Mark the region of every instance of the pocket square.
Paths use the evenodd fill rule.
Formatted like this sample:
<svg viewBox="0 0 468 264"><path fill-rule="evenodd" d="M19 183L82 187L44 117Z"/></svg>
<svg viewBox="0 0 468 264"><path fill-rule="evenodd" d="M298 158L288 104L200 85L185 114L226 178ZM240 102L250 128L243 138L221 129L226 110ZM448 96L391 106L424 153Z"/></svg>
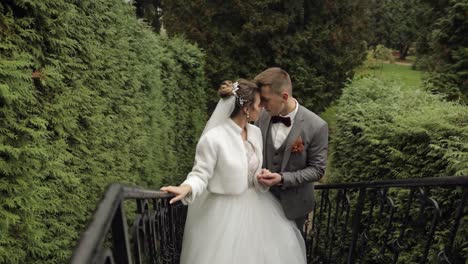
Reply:
<svg viewBox="0 0 468 264"><path fill-rule="evenodd" d="M295 141L292 146L291 152L294 153L298 152L302 152L304 150L304 146L303 141L300 135Z"/></svg>

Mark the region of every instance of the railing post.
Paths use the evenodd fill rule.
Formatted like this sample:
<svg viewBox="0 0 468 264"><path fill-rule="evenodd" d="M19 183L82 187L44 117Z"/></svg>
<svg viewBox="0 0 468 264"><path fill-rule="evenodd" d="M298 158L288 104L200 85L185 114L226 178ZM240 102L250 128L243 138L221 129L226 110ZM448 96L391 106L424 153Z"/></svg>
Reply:
<svg viewBox="0 0 468 264"><path fill-rule="evenodd" d="M116 264L131 264L133 263L131 258L130 245L128 236L127 227L123 205L123 198L119 203L119 205L114 216L112 220L112 227L111 225L112 232L113 246L114 244L113 252L115 259Z"/></svg>
<svg viewBox="0 0 468 264"><path fill-rule="evenodd" d="M313 239L313 242L311 255L312 259L315 255L319 246L320 229L322 226L322 220L324 207L325 195L329 196L328 195L328 190L322 190L321 194L319 211L318 214L315 210L314 215L314 223L317 216L317 225L314 225L313 230L314 235L315 233L315 239Z"/></svg>
<svg viewBox="0 0 468 264"><path fill-rule="evenodd" d="M343 247L345 247L345 242L346 234L348 226L348 222L350 217L351 203L350 198L348 194L348 190L346 189L345 188L343 194L344 198L343 202L345 203L344 206L346 209L344 223L342 224L341 231L341 238L339 244L340 251L342 251ZM337 254L338 259L337 260L337 264L339 260L340 262L343 255L341 254Z"/></svg>
<svg viewBox="0 0 468 264"><path fill-rule="evenodd" d="M463 187L463 191L462 196L460 200L460 203L457 209L454 221L454 225L451 227L450 231L447 245L445 248L445 252L447 256L450 256L452 252L453 242L454 244L456 234L459 227L459 225L464 214L465 206L466 203L468 199L468 187Z"/></svg>
<svg viewBox="0 0 468 264"><path fill-rule="evenodd" d="M420 263L425 263L427 262L427 258L432 241L434 238L435 231L440 215L440 209L437 202L433 199L428 197L428 201L432 203L434 210L433 209L434 215L432 220L432 224L429 230L428 236L421 261Z"/></svg>
<svg viewBox="0 0 468 264"><path fill-rule="evenodd" d="M400 254L402 245L404 243L403 241L405 237L406 231L406 227L410 221L410 210L413 203L413 199L415 195L415 189L411 189L410 193L409 194L408 201L405 208L402 225L401 225L398 238L394 240L393 249L394 251L393 264L396 264Z"/></svg>
<svg viewBox="0 0 468 264"><path fill-rule="evenodd" d="M364 206L365 197L366 193L366 188L360 188L359 191L358 203L357 203L355 211L353 217L353 222L351 244L349 250L347 263L350 264L354 263L355 259L357 243L357 239L359 234L360 228L360 224L362 213Z"/></svg>

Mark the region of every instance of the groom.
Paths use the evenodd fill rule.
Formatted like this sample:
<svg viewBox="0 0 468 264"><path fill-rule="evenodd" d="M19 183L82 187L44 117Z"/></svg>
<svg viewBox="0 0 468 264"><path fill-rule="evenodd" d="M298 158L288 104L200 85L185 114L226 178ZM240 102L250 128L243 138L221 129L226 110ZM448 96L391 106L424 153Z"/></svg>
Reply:
<svg viewBox="0 0 468 264"><path fill-rule="evenodd" d="M257 177L260 182L270 187L270 191L278 198L288 219L295 220L297 226L304 236L303 226L308 214L314 207L314 182L319 181L325 172L328 143L328 124L314 113L299 104L292 96L292 84L288 73L280 68L269 68L256 76L255 80L261 89L261 95L262 103L266 111L262 112L256 125L260 127L263 137L263 169Z"/></svg>

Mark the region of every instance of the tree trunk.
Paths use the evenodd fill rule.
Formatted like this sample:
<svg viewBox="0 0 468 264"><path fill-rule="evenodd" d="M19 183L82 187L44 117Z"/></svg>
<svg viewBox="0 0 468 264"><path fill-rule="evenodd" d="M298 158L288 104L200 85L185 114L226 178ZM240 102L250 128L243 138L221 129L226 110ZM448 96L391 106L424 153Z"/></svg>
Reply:
<svg viewBox="0 0 468 264"><path fill-rule="evenodd" d="M401 60L405 60L408 54L409 49L409 45L402 45L399 50L399 59Z"/></svg>

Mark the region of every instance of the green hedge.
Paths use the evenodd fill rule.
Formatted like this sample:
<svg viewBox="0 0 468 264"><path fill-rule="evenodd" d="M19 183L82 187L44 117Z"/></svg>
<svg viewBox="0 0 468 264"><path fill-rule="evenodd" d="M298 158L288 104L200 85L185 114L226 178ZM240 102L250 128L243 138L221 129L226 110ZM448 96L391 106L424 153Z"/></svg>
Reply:
<svg viewBox="0 0 468 264"><path fill-rule="evenodd" d="M190 170L196 141L205 122L206 82L203 76L204 56L198 48L180 39L161 38L136 19L133 7L120 0L66 1L62 0L18 1L0 2L0 246L0 263L64 263L68 259L80 233L106 186L113 182L156 187L162 182L176 182L174 175L180 175Z"/></svg>
<svg viewBox="0 0 468 264"><path fill-rule="evenodd" d="M343 95L339 100L337 112L337 126L334 141L335 150L334 157L332 181L354 181L388 179L396 179L444 176L468 175L468 112L466 107L455 103L442 101L439 97L420 90L410 90L402 88L402 84L370 78L355 79L345 90Z"/></svg>
<svg viewBox="0 0 468 264"><path fill-rule="evenodd" d="M337 124L333 134L334 151L328 178L328 182L347 182L432 177L468 175L468 112L466 107L456 103L443 101L440 96L432 95L429 92L404 88L401 83L370 78L355 79L345 90L336 107ZM436 254L442 250L448 236L447 230L454 224L447 219L454 219L455 210L451 210L453 200L461 198L460 190L435 190L431 190L431 196L438 202L441 209L441 217L435 235L435 243L430 252L429 259L435 262ZM418 232L405 238L405 245L412 246L400 255L399 263L414 263L422 253L423 249L419 241L424 241L425 237ZM462 224L457 235L452 258L456 259L456 263L462 263L468 259L468 244L466 240L468 229ZM368 231L372 238L367 247L370 253L363 262L374 263L382 240L380 236L385 233L385 222ZM408 190L392 189L388 195L394 199L397 210L394 216L397 223L403 219L402 210L407 201ZM418 212L416 208L410 214L413 219L417 219ZM378 219L376 209L371 219ZM399 235L394 231L390 239ZM468 218L464 217L462 221L467 222Z"/></svg>

